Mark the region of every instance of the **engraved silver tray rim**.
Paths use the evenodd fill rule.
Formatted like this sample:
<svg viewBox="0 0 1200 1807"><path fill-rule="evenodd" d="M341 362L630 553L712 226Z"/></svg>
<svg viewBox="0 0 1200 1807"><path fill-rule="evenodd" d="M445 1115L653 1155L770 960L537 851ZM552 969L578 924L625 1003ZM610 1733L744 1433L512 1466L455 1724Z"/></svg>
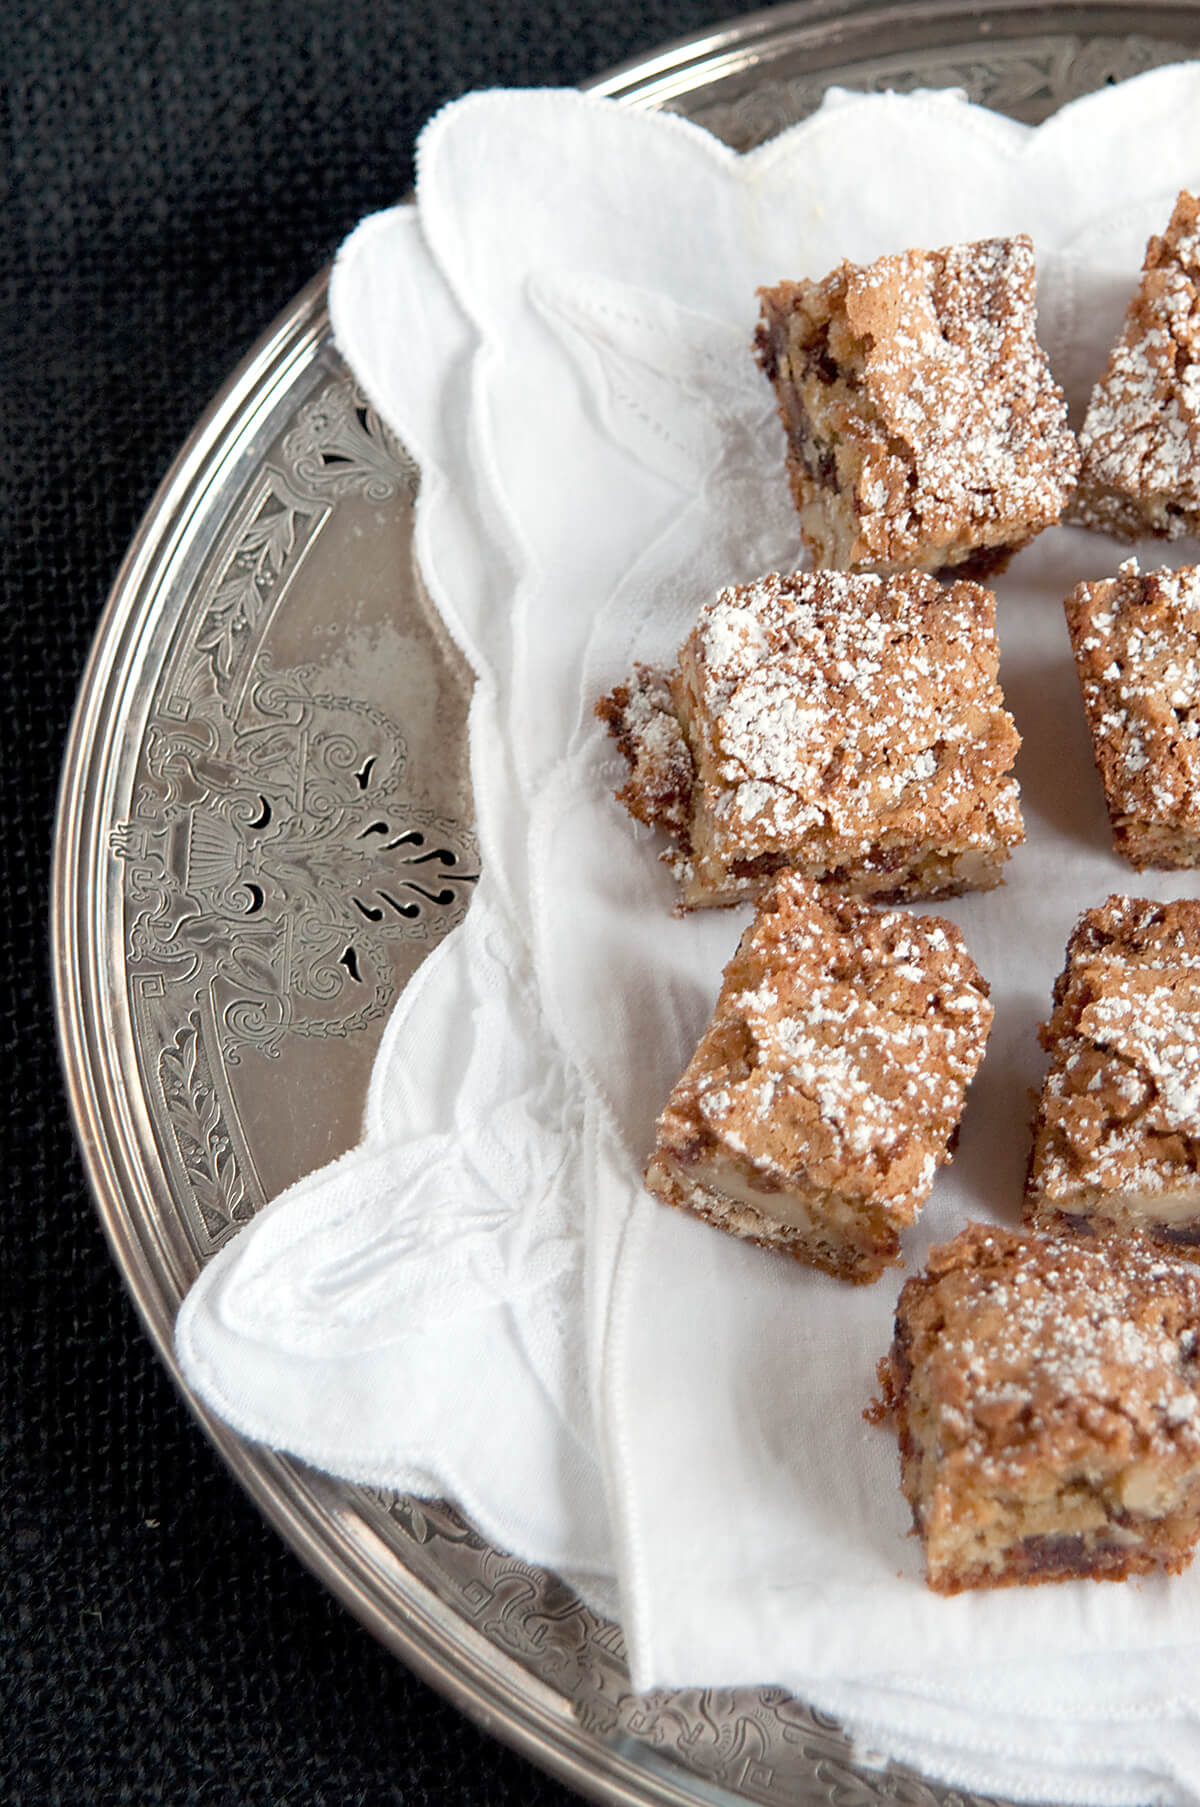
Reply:
<svg viewBox="0 0 1200 1807"><path fill-rule="evenodd" d="M64 758L52 876L52 961L64 1078L97 1207L118 1267L161 1360L231 1471L296 1553L380 1639L474 1719L589 1796L613 1802L732 1803L742 1797L625 1736L598 1740L572 1715L571 1703L455 1615L338 1494L338 1486L244 1442L198 1405L181 1383L172 1350L172 1322L187 1278L161 1209L166 1176L154 1170L151 1133L143 1102L125 1081L111 1054L116 1033L104 981L113 959L112 924L101 856L106 828L114 820L115 742L136 729L146 703L138 679L153 651L156 603L166 573L179 557L232 442L243 454L259 411L265 416L288 386L302 381L328 335L325 271L300 292L229 378L193 430L155 495L114 581L85 674ZM1045 7L1036 0L1015 0L983 11L961 0L916 0L881 7L862 0L793 0L792 4L747 16L602 75L588 87L639 106L658 107L740 75L759 75L784 56L811 49L818 67L851 63L867 42L875 55L893 34L916 33L922 45L987 43L990 36L1087 27L1148 32L1151 13L1163 37L1200 38L1200 0L1148 7L1117 0Z"/></svg>
<svg viewBox="0 0 1200 1807"><path fill-rule="evenodd" d="M521 1749L583 1792L609 1802L728 1802L729 1793L679 1769L631 1739L601 1744L588 1737L561 1697L452 1614L418 1578L397 1572L396 1557L370 1527L336 1497L338 1484L299 1469L270 1450L249 1445L203 1407L184 1384L173 1351L173 1318L186 1284L156 1207L157 1177L143 1156L144 1112L107 1056L114 1025L94 1008L104 1002L105 930L101 897L79 881L98 857L104 829L112 818L109 728L124 719L124 698L136 689L137 662L164 572L177 553L235 425L242 440L256 404L273 395L310 361L328 334L327 269L310 281L227 380L201 418L159 487L122 562L101 618L73 718L60 781L52 883L52 964L62 1065L71 1109L98 1211L113 1256L149 1337L184 1401L241 1485L297 1555L379 1639L484 1729Z"/></svg>

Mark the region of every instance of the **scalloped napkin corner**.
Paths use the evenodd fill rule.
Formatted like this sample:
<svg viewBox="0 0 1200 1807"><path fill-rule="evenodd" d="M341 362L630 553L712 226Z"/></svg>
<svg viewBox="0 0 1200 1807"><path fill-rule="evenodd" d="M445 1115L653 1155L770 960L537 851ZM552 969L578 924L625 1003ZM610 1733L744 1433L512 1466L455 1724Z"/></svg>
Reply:
<svg viewBox="0 0 1200 1807"><path fill-rule="evenodd" d="M1112 339L1150 231L1164 223L1177 188L1200 180L1200 70L1184 64L1083 99L1034 131L945 94L834 96L814 118L743 158L685 122L566 92L486 93L448 106L421 136L417 204L366 220L339 254L330 295L337 341L370 396L422 465L415 543L432 597L476 675L469 736L484 876L467 922L427 962L396 1008L374 1071L361 1147L273 1202L206 1270L181 1310L176 1344L190 1384L237 1429L354 1479L455 1496L493 1541L564 1573L601 1605L617 1582L636 1685L782 1683L842 1717L863 1743L972 1790L1085 1803L1200 1800L1200 1570L1170 1581L935 1599L924 1587L897 1486L894 1442L861 1422L899 1282L856 1290L750 1250L647 1201L638 1181L655 1114L703 1025L743 919L737 912L676 919L656 847L612 803L617 766L590 706L635 660L671 657L706 593L798 558L771 398L748 353L757 285L906 247L1026 229L1039 249L1041 339L1077 406ZM1019 766L1030 838L1004 891L949 905L993 987L998 1016L954 1165L941 1176L908 1260L973 1217L1012 1218L1024 1163L1025 1089L1039 1077L1034 1032L1077 909L1130 881L1109 851L1058 600L1074 580L1114 568L1123 549L1063 528L1022 554L1000 586L1001 677L1026 739Z"/></svg>

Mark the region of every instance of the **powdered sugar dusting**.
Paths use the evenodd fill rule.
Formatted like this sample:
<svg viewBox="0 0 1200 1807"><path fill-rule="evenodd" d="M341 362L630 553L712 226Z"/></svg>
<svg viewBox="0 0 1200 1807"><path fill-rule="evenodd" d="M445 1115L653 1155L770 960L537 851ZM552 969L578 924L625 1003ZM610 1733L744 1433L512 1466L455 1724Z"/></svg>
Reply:
<svg viewBox="0 0 1200 1807"><path fill-rule="evenodd" d="M831 896L789 873L779 879L729 965L714 1020L659 1124L661 1146L686 1147L701 1123L710 1142L742 1158L748 1170L775 1191L793 1186L835 1190L845 1198L884 1204L899 1223L908 1222L926 1196L963 1106L965 1089L981 1057L992 1014L985 987L956 929L946 922L883 911Z"/></svg>
<svg viewBox="0 0 1200 1807"><path fill-rule="evenodd" d="M819 566L857 570L944 569L985 552L999 569L1014 549L1059 516L1076 477L1078 458L1063 399L1036 339L1033 246L1022 234L933 250L912 249L863 267L845 263L820 283L786 283L762 292L764 323L756 340L760 363L774 383L788 440L789 475L805 533Z"/></svg>
<svg viewBox="0 0 1200 1807"><path fill-rule="evenodd" d="M1082 463L1076 511L1085 524L1129 538L1151 533L1172 539L1198 530L1200 518L1200 200L1184 191L1179 197L1166 234L1149 242L1142 280L1104 374L1095 388L1080 436Z"/></svg>
<svg viewBox="0 0 1200 1807"><path fill-rule="evenodd" d="M780 852L808 853L830 867L868 863L901 847L913 859L925 848L1004 847L1020 837L1016 784L1007 774L1019 742L998 690L993 599L977 585L961 583L944 590L931 578L913 574L897 579L821 573L777 576L725 591L704 608L681 657L677 692L698 772L693 842L722 884L734 863Z"/></svg>
<svg viewBox="0 0 1200 1807"><path fill-rule="evenodd" d="M1044 519L1048 507L1060 508L1075 467L1062 401L1036 337L1033 246L1024 235L925 252L917 250L886 258L849 277L846 300L847 320L871 334L865 361L869 389L891 439L902 438L911 458L916 483L910 483L915 531L927 532L931 517L976 523L1004 516L1015 523ZM898 454L881 449L865 467L890 493L894 487L889 464Z"/></svg>
<svg viewBox="0 0 1200 1807"><path fill-rule="evenodd" d="M1065 606L1097 763L1119 846L1139 864L1190 864L1196 857L1185 841L1176 846L1152 833L1155 828L1200 834L1200 566L1141 573L1135 561L1127 561L1114 579L1077 586Z"/></svg>
<svg viewBox="0 0 1200 1807"><path fill-rule="evenodd" d="M1145 1463L1200 1460L1198 1329L1200 1325L1200 1268L1161 1257L1140 1238L1095 1245L984 1231L976 1225L931 1258L929 1278L910 1283L901 1300L900 1316L909 1316L915 1340L913 1363L920 1363L946 1448L988 1485L1027 1486L1031 1470L1044 1470L1050 1487L1081 1462L1096 1479L1111 1466L1127 1506L1134 1504L1135 1486L1149 1494Z"/></svg>
<svg viewBox="0 0 1200 1807"><path fill-rule="evenodd" d="M1067 965L1056 987L1056 1011L1043 1036L1052 1058L1040 1106L1031 1177L1031 1197L1072 1209L1076 1194L1165 1198L1174 1192L1187 1196L1200 1185L1200 901L1184 900L1169 904L1116 896L1082 917L1068 949Z"/></svg>

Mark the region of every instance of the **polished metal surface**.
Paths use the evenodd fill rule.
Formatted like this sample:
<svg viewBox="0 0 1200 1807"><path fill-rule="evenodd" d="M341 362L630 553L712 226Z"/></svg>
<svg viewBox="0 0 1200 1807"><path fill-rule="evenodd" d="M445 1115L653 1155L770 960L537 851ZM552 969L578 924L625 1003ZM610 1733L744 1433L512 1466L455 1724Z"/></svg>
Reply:
<svg viewBox="0 0 1200 1807"><path fill-rule="evenodd" d="M476 872L464 730L469 678L425 601L411 546L417 469L358 393L330 343L323 277L298 296L210 407L161 488L117 577L81 692L62 781L55 866L54 957L65 1074L99 1209L117 1261L167 1367L175 1309L198 1268L275 1191L356 1141L371 1062L389 1006L426 951L464 916ZM590 1613L559 1581L489 1547L452 1507L353 1489L241 1441L191 1403L233 1471L296 1550L377 1634L477 1719L591 1796L619 1802L960 1803L964 1797L903 1772L859 1770L836 1726L777 1689L630 1693L619 1630ZM752 16L601 78L594 87L632 105L674 108L745 149L812 111L831 82L863 89L951 86L1027 121L1111 80L1196 52L1200 0L1172 5L838 5L810 0Z"/></svg>

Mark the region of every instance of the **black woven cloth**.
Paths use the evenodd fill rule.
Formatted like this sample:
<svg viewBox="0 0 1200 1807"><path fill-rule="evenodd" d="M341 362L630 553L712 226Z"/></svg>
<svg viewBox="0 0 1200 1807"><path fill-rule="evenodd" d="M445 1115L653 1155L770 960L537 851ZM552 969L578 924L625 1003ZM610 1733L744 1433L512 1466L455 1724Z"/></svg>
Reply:
<svg viewBox="0 0 1200 1807"><path fill-rule="evenodd" d="M142 1334L98 1227L62 1092L50 998L47 923L56 784L72 703L101 607L124 550L165 468L222 378L363 213L394 201L410 183L414 135L439 104L477 85L572 83L738 10L737 0L653 0L619 11L601 0L435 5L423 0L107 0L10 0L0 21L2 251L0 259L0 621L4 637L2 917L8 950L3 1025L4 1221L0 1309L0 1801L19 1803L277 1804L562 1803L572 1796L459 1716L371 1640L299 1565L232 1482L178 1400Z"/></svg>

